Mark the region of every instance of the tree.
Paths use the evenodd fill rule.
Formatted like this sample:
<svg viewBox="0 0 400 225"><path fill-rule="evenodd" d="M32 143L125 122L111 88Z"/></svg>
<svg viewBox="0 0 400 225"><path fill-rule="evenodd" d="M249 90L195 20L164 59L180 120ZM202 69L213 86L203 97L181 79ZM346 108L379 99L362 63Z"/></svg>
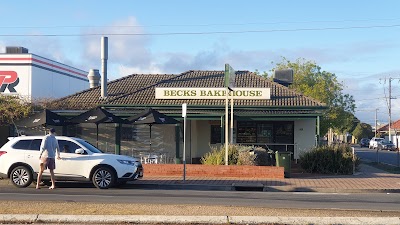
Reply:
<svg viewBox="0 0 400 225"><path fill-rule="evenodd" d="M31 111L32 107L31 104L28 103L21 99L17 96L6 95L0 94L0 125L8 125L13 123L14 121L24 117L28 116Z"/></svg>
<svg viewBox="0 0 400 225"><path fill-rule="evenodd" d="M346 132L351 131L351 127L354 127L353 123L355 119L354 115L355 105L353 96L343 93L343 84L338 81L336 75L326 71L322 71L320 66L319 66L314 62L305 60L304 58L299 58L294 63L283 57L281 62L275 64L275 68L272 69L271 72L281 69L291 68L294 72L294 77L293 84L289 86L289 87L294 89L327 105L328 109L324 112L320 122L320 128L321 134L327 133L328 129L332 128L337 132L343 133ZM263 76L269 77L269 74L264 72Z"/></svg>
<svg viewBox="0 0 400 225"><path fill-rule="evenodd" d="M359 123L354 130L352 134L357 140L361 140L361 138L372 138L374 135L371 125L364 123Z"/></svg>

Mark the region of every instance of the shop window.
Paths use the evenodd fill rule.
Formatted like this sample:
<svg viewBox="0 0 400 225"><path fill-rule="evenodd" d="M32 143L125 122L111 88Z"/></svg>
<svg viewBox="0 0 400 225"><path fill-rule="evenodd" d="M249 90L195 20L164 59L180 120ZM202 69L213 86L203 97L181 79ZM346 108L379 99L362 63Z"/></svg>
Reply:
<svg viewBox="0 0 400 225"><path fill-rule="evenodd" d="M257 143L273 143L273 125L270 123L258 123L257 126Z"/></svg>
<svg viewBox="0 0 400 225"><path fill-rule="evenodd" d="M286 143L290 144L293 143L294 137L294 135L293 122L278 122L274 125L275 129L275 141L278 143Z"/></svg>
<svg viewBox="0 0 400 225"><path fill-rule="evenodd" d="M124 141L129 141L136 140L137 136L137 131L134 126L126 127L128 126L122 126L121 129L121 140Z"/></svg>
<svg viewBox="0 0 400 225"><path fill-rule="evenodd" d="M256 143L257 139L256 128L256 123L254 122L245 122L241 121L242 122L238 122L238 127L236 143Z"/></svg>
<svg viewBox="0 0 400 225"><path fill-rule="evenodd" d="M213 144L221 143L222 142L221 139L221 126L219 125L211 125L211 138L210 143Z"/></svg>

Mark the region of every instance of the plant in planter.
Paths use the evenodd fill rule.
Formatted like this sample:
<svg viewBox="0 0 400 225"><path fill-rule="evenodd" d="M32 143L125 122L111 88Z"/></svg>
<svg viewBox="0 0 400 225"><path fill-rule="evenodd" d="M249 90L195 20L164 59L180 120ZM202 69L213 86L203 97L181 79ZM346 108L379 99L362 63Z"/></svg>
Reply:
<svg viewBox="0 0 400 225"><path fill-rule="evenodd" d="M334 145L332 146L322 146L316 147L311 150L300 155L300 164L302 168L307 172L311 173L334 174L351 174L353 170L353 161L352 150L349 145ZM356 170L360 163L360 159L357 157L355 157L355 162Z"/></svg>
<svg viewBox="0 0 400 225"><path fill-rule="evenodd" d="M266 149L260 147L248 146L244 145L230 144L228 147L228 165L270 165L269 156ZM223 145L219 147L211 147L212 151L204 155L201 159L201 163L205 165L225 165L225 146Z"/></svg>

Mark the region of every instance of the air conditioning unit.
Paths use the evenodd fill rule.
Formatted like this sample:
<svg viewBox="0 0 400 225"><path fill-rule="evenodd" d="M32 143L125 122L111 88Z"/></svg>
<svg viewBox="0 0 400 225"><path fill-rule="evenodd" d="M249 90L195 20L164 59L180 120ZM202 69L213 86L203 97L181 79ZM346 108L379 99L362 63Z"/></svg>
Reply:
<svg viewBox="0 0 400 225"><path fill-rule="evenodd" d="M287 86L293 83L293 69L284 69L282 70L275 70L274 74L273 81L283 85L286 86Z"/></svg>
<svg viewBox="0 0 400 225"><path fill-rule="evenodd" d="M7 46L6 49L6 54L24 54L28 53L28 49L23 47Z"/></svg>

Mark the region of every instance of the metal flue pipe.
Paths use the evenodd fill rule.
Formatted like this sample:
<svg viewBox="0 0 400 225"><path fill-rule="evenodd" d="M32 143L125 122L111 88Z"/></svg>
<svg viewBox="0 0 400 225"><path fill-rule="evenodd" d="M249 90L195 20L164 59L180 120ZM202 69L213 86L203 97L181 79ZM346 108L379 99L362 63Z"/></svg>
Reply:
<svg viewBox="0 0 400 225"><path fill-rule="evenodd" d="M107 69L108 51L108 37L102 37L101 40L101 55L102 67L101 86L101 98L107 98L108 94L107 93Z"/></svg>

